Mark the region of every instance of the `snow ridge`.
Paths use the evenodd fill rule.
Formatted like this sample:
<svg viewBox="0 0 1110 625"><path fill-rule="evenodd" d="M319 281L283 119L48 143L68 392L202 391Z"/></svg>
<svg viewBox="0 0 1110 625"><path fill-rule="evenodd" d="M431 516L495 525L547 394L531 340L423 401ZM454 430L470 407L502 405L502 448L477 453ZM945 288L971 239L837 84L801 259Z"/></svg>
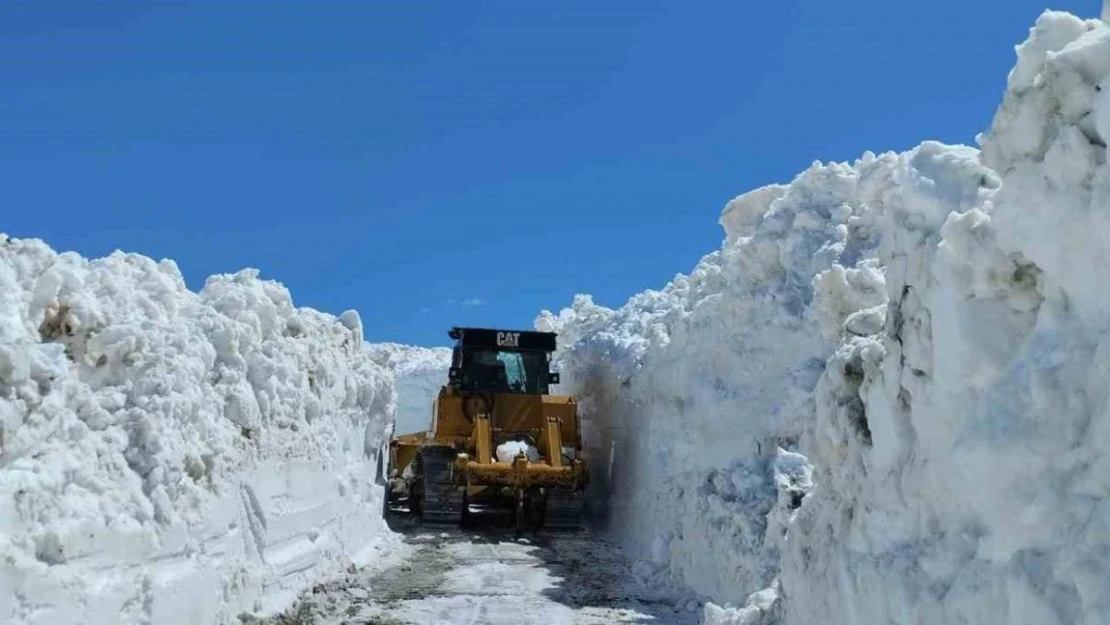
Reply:
<svg viewBox="0 0 1110 625"><path fill-rule="evenodd" d="M0 498L10 503L0 508L0 614L7 623L232 623L241 611L279 608L315 576L343 565L353 556L367 557L381 529L381 489L372 479L396 401L390 374L370 358L362 342L361 322L353 311L337 317L294 306L288 290L251 270L211 277L199 293L189 292L174 262L118 252L95 261L51 250L44 242L0 237Z"/></svg>
<svg viewBox="0 0 1110 625"><path fill-rule="evenodd" d="M712 599L703 617L707 623L1110 623L1110 540L1107 389L1110 372L1110 284L1101 268L1110 260L1106 142L1110 106L1097 86L1110 72L1110 29L1102 22L1046 10L1021 46L1004 98L978 149L927 142L903 154L866 155L852 164L815 164L790 183L752 191L730 202L721 215L726 241L692 271L611 311L579 295L569 309L539 315L535 327L563 332L560 360L567 389L581 396L599 496L610 496L610 525L645 562Z"/></svg>
<svg viewBox="0 0 1110 625"><path fill-rule="evenodd" d="M450 348L444 347L428 348L387 342L367 345L372 359L393 372L397 394L397 401L395 433L400 434L424 431L431 427L432 405L442 385L446 383L452 352Z"/></svg>

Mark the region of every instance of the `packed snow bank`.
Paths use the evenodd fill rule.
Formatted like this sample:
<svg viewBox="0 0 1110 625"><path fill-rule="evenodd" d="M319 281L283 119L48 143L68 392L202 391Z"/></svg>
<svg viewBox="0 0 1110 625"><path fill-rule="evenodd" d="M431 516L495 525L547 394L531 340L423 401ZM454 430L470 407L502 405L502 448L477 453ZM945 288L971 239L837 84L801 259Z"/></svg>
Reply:
<svg viewBox="0 0 1110 625"><path fill-rule="evenodd" d="M357 313L335 317L294 306L287 290L248 271L210 278L200 293L189 292L175 264L119 252L92 262L72 253L58 254L38 240L14 240L0 234L0 501L0 616L6 624L78 623L233 623L240 612L280 608L315 577L357 559L369 558L383 533L381 487L375 483L376 458L395 403L391 378L365 351Z"/></svg>
<svg viewBox="0 0 1110 625"><path fill-rule="evenodd" d="M604 309L583 295L558 316L546 312L536 322L537 328L559 330L564 340L558 357L565 389L579 396L597 499L607 499L611 525L649 565L668 571L675 579L719 601L742 602L748 594L769 587L780 570L783 526L809 486L804 459L796 454L797 442L813 411L812 392L840 335L829 332L852 314L884 303L881 270L873 261L882 213L900 191L899 177L916 175L918 168L939 167L950 153L972 163L974 155L931 143L916 154L870 156L853 165L814 165L787 187L745 195L731 202L722 216L728 238L722 249L705 257L689 276L678 276L662 290L638 294L618 311ZM982 168L971 167L957 184L976 189ZM833 271L819 283L815 277Z"/></svg>
<svg viewBox="0 0 1110 625"><path fill-rule="evenodd" d="M929 142L903 154L868 155L853 164L816 164L789 184L763 188L733 200L722 213L726 241L688 276L678 276L662 290L641 293L618 310L604 309L583 296L561 314L542 313L535 325L565 335L560 358L567 390L581 395L600 496L609 496L612 526L645 561L728 607L706 606L706 623L1110 623L1110 483L1108 390L1110 381L1110 278L1100 269L1110 261L1110 175L1106 163L1110 84L1095 85L1110 73L1110 27L1047 11L1020 47L1004 99L978 150Z"/></svg>
<svg viewBox="0 0 1110 625"><path fill-rule="evenodd" d="M394 375L397 400L395 432L399 434L425 431L431 427L432 409L433 403L440 389L446 383L452 352L450 348L442 347L430 348L392 343L369 344L371 356L376 362L388 368Z"/></svg>
<svg viewBox="0 0 1110 625"><path fill-rule="evenodd" d="M1110 259L1110 181L1104 141L1091 123L1102 115L1096 83L1110 73L1110 27L1061 13L1045 13L1022 46L1004 98L989 131L981 137L983 163L1001 175L1000 189L972 206L939 206L919 220L902 210L894 214L882 253L889 303L884 331L842 342L819 389L811 458L822 468L821 487L795 524L783 579L783 592L808 598L786 603L791 622L826 622L829 612L868 622L888 620L948 623L1110 623L1110 506L1108 383L1110 379L1110 280L1101 269ZM832 406L847 401L870 428L870 440L844 442L843 418Z"/></svg>

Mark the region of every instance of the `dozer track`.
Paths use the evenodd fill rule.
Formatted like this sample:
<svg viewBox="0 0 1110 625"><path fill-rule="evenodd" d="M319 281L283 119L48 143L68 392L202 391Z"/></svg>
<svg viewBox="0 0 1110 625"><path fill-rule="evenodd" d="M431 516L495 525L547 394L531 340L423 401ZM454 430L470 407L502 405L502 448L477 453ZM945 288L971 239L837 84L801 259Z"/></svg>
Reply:
<svg viewBox="0 0 1110 625"><path fill-rule="evenodd" d="M581 529L584 509L584 493L564 488L548 488L544 499L543 528L551 530L576 530Z"/></svg>
<svg viewBox="0 0 1110 625"><path fill-rule="evenodd" d="M465 504L463 491L454 484L451 472L456 453L454 449L449 447L424 447L420 453L421 480L419 508L422 520L427 524L438 525L460 525L462 518Z"/></svg>

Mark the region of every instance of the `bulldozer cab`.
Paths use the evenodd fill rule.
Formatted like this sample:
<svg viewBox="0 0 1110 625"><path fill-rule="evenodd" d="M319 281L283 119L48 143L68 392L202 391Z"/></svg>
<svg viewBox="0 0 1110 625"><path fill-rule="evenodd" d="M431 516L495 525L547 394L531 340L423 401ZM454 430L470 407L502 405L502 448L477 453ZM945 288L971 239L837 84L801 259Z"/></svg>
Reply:
<svg viewBox="0 0 1110 625"><path fill-rule="evenodd" d="M555 333L550 333L463 328L452 328L449 336L457 342L453 349L452 363L449 373L449 384L462 393L479 392L536 395L548 395L551 384L557 384L559 380L558 373L550 371L550 354L555 350Z"/></svg>

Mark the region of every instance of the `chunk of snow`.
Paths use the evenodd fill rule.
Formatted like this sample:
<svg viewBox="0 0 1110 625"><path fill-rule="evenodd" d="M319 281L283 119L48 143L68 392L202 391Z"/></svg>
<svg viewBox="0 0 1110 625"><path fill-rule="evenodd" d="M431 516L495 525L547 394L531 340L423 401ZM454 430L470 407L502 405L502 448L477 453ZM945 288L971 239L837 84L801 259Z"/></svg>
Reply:
<svg viewBox="0 0 1110 625"><path fill-rule="evenodd" d="M778 580L774 580L768 588L752 593L746 600L742 607L720 606L711 602L704 606L701 625L772 625L778 622L781 614L778 610L780 597L780 586Z"/></svg>
<svg viewBox="0 0 1110 625"><path fill-rule="evenodd" d="M342 325L352 332L356 344L361 345L364 337L363 332L363 327L360 314L354 309L345 311L339 316L339 320Z"/></svg>
<svg viewBox="0 0 1110 625"><path fill-rule="evenodd" d="M530 444L524 441L508 441L498 445L495 451L495 455L498 462L507 463L511 463L519 454L523 453L529 462L536 462L541 458L537 448Z"/></svg>

